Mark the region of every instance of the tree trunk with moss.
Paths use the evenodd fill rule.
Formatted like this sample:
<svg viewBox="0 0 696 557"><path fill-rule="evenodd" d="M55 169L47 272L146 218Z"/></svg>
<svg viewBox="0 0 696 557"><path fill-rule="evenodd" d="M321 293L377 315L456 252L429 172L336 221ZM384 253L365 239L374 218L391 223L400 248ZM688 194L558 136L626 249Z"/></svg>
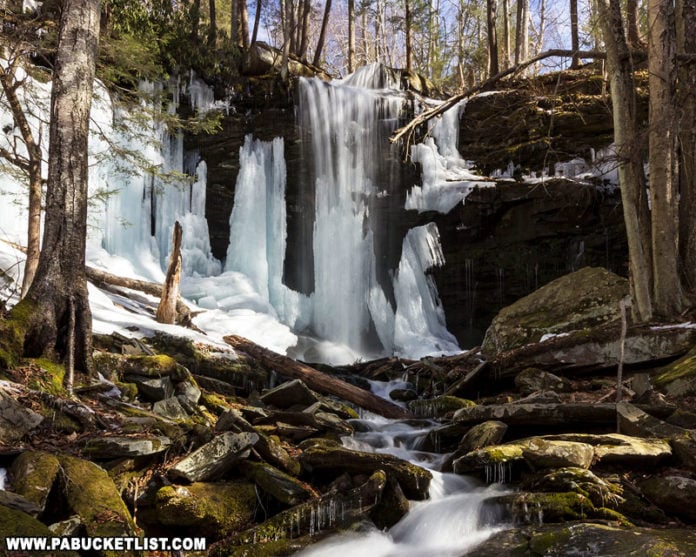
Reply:
<svg viewBox="0 0 696 557"><path fill-rule="evenodd" d="M161 323L172 324L176 323L177 313L177 303L179 296L181 271L182 267L181 247L182 239L182 228L178 220L175 224L173 234L173 245L166 277L163 285L161 299L156 312L156 320Z"/></svg>
<svg viewBox="0 0 696 557"><path fill-rule="evenodd" d="M12 311L4 327L11 327L14 356L50 356L64 360L69 357L68 348L72 337L74 349L73 359L76 369L85 372L92 371L92 326L85 271L85 247L86 241L88 162L87 150L89 119L92 97L100 17L100 2L96 0L66 0L62 11L52 87L48 177L43 245L35 278L26 296Z"/></svg>

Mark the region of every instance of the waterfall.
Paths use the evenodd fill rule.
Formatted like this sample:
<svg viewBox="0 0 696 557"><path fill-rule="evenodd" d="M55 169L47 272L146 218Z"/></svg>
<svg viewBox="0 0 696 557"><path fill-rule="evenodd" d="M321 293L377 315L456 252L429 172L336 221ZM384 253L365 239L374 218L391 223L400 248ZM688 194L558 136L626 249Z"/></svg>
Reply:
<svg viewBox="0 0 696 557"><path fill-rule="evenodd" d="M443 257L420 257L424 252L412 247L426 236L439 249L437 230L433 223L424 234L411 230L401 244L393 238L400 225L395 206L403 202L403 167L398 146L392 146L387 138L397 126L406 98L398 89L398 80L394 72L374 63L341 81L327 83L315 78L300 80L298 115L306 158L311 164L300 198L312 198L314 202L312 235L299 241L312 246L312 261L295 262L312 275L303 281L311 286L311 314L308 319L310 329L316 336L346 346L367 357L397 352L413 356L427 353L459 351L455 339L447 331L434 284L424 278L427 270L444 262ZM385 210L385 198L393 198L392 207Z"/></svg>

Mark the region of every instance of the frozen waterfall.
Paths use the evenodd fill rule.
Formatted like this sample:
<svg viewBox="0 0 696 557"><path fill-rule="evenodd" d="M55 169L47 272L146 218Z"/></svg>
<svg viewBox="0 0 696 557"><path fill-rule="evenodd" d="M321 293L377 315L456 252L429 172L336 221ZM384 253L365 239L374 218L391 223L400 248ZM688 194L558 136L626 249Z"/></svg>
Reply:
<svg viewBox="0 0 696 557"><path fill-rule="evenodd" d="M363 68L343 81L328 83L315 78L300 80L298 115L306 160L311 162L308 179L301 186L301 199L314 198L312 236L298 239L311 247L312 264L293 262L312 274L303 281L312 285L304 321L311 335L349 348L361 357L373 357L396 352L405 356L418 357L432 352L450 353L459 351L455 338L446 330L444 315L433 281L425 275L431 267L444 264L435 224L409 231L401 246L401 254L389 253L389 222L378 202L382 198L397 195L402 183L400 154L397 146L391 146L387 138L396 127L406 99L398 89L398 81L393 72L380 65L376 64ZM397 267L389 268L389 260L400 260Z"/></svg>

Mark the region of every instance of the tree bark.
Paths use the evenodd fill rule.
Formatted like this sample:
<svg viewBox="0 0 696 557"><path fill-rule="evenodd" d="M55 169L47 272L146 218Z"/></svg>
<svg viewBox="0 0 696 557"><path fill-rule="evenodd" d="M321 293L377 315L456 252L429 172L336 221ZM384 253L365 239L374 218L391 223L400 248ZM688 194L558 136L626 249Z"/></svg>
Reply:
<svg viewBox="0 0 696 557"><path fill-rule="evenodd" d="M666 318L679 315L683 308L683 300L678 270L677 244L678 192L674 174L676 146L675 133L675 94L674 89L676 82L676 38L673 5L662 0L649 0L648 7L649 50L648 55L649 77L649 153L652 237L653 296L655 313Z"/></svg>
<svg viewBox="0 0 696 557"><path fill-rule="evenodd" d="M210 26L208 32L208 46L215 49L216 43L217 30L216 17L216 9L215 0L209 0L209 14Z"/></svg>
<svg viewBox="0 0 696 557"><path fill-rule="evenodd" d="M100 4L98 0L65 0L61 17L52 88L48 178L44 238L36 276L25 298L12 310L11 317L25 318L23 353L28 356L58 356L61 360L67 357L69 338L73 334L75 369L85 372L92 372L92 341L91 320L85 272L85 254L87 211L88 159L87 150L89 121L100 23ZM74 327L70 327L71 315L74 310Z"/></svg>
<svg viewBox="0 0 696 557"><path fill-rule="evenodd" d="M262 8L262 0L257 0L255 13L253 30L250 44L252 45L256 43L257 41L259 27Z"/></svg>
<svg viewBox="0 0 696 557"><path fill-rule="evenodd" d="M487 34L488 56L488 76L490 77L499 73L498 53L497 34L496 28L497 24L497 17L496 13L497 9L496 0L487 0Z"/></svg>
<svg viewBox="0 0 696 557"><path fill-rule="evenodd" d="M320 33L316 49L314 56L313 65L319 68L321 60L321 54L323 49L330 13L332 1L330 0L326 0L324 14Z"/></svg>
<svg viewBox="0 0 696 557"><path fill-rule="evenodd" d="M410 72L413 68L412 41L412 18L410 0L404 0L405 20L405 54L406 58L405 60L406 70Z"/></svg>
<svg viewBox="0 0 696 557"><path fill-rule="evenodd" d="M680 164L679 180L680 198L679 239L683 281L691 296L696 295L696 218L696 146L696 74L696 64L692 63L680 64L678 72L679 86L677 92L677 129L679 146ZM686 0L677 0L676 5L678 53L692 55L696 55L696 3Z"/></svg>
<svg viewBox="0 0 696 557"><path fill-rule="evenodd" d="M295 379L301 379L311 388L323 393L337 396L355 404L360 407L385 417L397 419L411 417L410 413L406 410L365 390L314 369L309 366L273 352L257 345L242 337L231 335L224 337L224 341L235 349L245 353L265 367L271 368L281 375Z"/></svg>
<svg viewBox="0 0 696 557"><path fill-rule="evenodd" d="M156 320L161 323L170 324L174 324L177 316L177 302L179 297L180 283L182 264L181 250L182 236L182 228L178 220L175 224L173 232L173 245L167 272L162 289L162 293L159 305L156 314Z"/></svg>
<svg viewBox="0 0 696 557"><path fill-rule="evenodd" d="M570 0L571 35L571 49L575 52L579 52L579 32L578 9L578 0ZM577 69L580 65L580 58L576 55L574 55L571 62L571 69Z"/></svg>
<svg viewBox="0 0 696 557"><path fill-rule="evenodd" d="M502 4L503 18L503 63L505 68L509 67L512 63L511 56L510 22L510 9L509 0L503 0Z"/></svg>
<svg viewBox="0 0 696 557"><path fill-rule="evenodd" d="M528 58L528 47L529 41L528 37L529 33L529 0L518 0L517 5L517 18L516 37L515 60L516 65L521 63Z"/></svg>
<svg viewBox="0 0 696 557"><path fill-rule="evenodd" d="M628 40L629 45L634 49L643 48L644 46L640 38L638 22L638 0L627 0L626 5L626 17Z"/></svg>
<svg viewBox="0 0 696 557"><path fill-rule="evenodd" d="M630 54L624 33L621 15L620 0L597 0L604 32L611 91L615 141L619 165L618 169L625 223L629 248L629 264L631 284L631 293L638 319L645 321L650 320L653 314L652 299L652 260L650 240L650 222L643 167L643 151L639 143L633 70Z"/></svg>
<svg viewBox="0 0 696 557"><path fill-rule="evenodd" d="M248 11L247 7L246 0L240 0L239 9L240 21L240 25L241 45L244 50L248 50L249 46L249 30Z"/></svg>
<svg viewBox="0 0 696 557"><path fill-rule="evenodd" d="M191 36L194 43L197 41L199 32L200 18L200 0L193 0L193 3L191 7Z"/></svg>
<svg viewBox="0 0 696 557"><path fill-rule="evenodd" d="M355 0L348 0L348 72L351 73L355 71L355 24L354 20L355 16Z"/></svg>
<svg viewBox="0 0 696 557"><path fill-rule="evenodd" d="M231 42L235 45L240 46L239 23L239 4L241 0L231 0L230 13L230 38Z"/></svg>
<svg viewBox="0 0 696 557"><path fill-rule="evenodd" d="M41 169L42 161L42 152L40 144L40 138L35 138L18 97L17 90L20 85L15 74L17 58L8 64L7 68L0 66L0 85L7 99L14 120L20 131L27 153L26 159L16 153L0 152L0 156L4 157L11 163L26 172L29 182L28 222L27 235L27 255L25 263L21 293L21 297L25 296L35 276L40 252L42 181Z"/></svg>

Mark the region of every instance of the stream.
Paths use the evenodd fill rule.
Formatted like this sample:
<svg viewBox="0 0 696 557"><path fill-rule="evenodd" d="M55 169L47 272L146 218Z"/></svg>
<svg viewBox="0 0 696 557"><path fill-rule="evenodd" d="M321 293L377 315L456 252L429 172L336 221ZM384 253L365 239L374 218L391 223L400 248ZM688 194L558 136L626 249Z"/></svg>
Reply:
<svg viewBox="0 0 696 557"><path fill-rule="evenodd" d="M498 483L486 486L475 478L438 471L447 455L418 450L424 439L439 423L434 420L392 420L366 413L361 419L353 421L356 431L352 436L342 438L344 446L361 451L391 454L427 469L432 473L428 499L424 501L410 501L410 510L396 525L382 532L371 524L357 531L341 533L320 542L298 553L297 557L332 557L353 556L362 551L369 551L370 557L459 557L495 533L507 527L491 509L485 509L483 503L487 499L510 491L504 486ZM374 393L387 398L389 391L400 386L398 382L375 382L371 384Z"/></svg>

